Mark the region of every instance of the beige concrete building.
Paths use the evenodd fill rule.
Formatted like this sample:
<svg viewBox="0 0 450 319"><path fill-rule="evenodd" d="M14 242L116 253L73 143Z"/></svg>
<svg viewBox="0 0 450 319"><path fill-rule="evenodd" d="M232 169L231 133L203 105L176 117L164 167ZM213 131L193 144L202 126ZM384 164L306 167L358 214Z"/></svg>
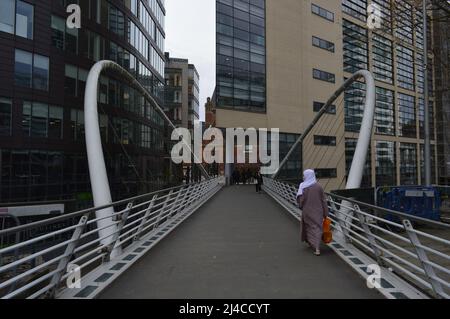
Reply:
<svg viewBox="0 0 450 319"><path fill-rule="evenodd" d="M362 186L377 186L402 184L417 185L423 180L421 167L423 148L423 71L422 58L421 15L410 3L415 1L365 0L263 0L257 1L217 0L217 85L216 89L217 127L232 127L279 128L282 135L280 149L283 155L311 121L320 107L346 79L359 69L369 69L376 79L377 93L377 103L372 143ZM323 117L306 140L303 147L303 168L314 168L328 190L344 187L362 117L364 97L364 83L356 83L339 98L330 112ZM373 4L381 9L381 27L374 30L369 29L367 7ZM299 165L293 157L288 170L289 179L298 178L301 174ZM432 144L433 160L433 181L436 180L435 167L436 161L435 148ZM431 118L434 123L434 111ZM434 145L434 127L432 123Z"/></svg>
<svg viewBox="0 0 450 319"><path fill-rule="evenodd" d="M170 57L170 54L166 52L165 79L166 84L165 97L165 112L175 125L188 128L193 128L194 121L199 119L199 75L194 65L189 63L188 59L183 59Z"/></svg>

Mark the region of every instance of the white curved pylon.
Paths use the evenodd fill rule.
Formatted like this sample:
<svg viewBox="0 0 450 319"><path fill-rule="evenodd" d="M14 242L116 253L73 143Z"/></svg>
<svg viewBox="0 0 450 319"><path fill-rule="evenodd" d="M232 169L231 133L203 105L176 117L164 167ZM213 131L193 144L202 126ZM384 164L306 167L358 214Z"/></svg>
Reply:
<svg viewBox="0 0 450 319"><path fill-rule="evenodd" d="M89 72L86 84L84 103L85 103L84 113L85 123L85 135L90 179L94 203L95 207L107 206L112 204L112 199L107 174L102 146L97 105L98 91L98 84L101 73L107 69L111 70L120 75L122 80L127 82L131 86L138 90L145 98L149 100L173 130L177 128L167 116L164 111L155 100L135 77L115 62L107 60L103 60L94 64ZM99 237L104 239L100 242L105 245L111 244L116 227L113 223L112 216L114 213L114 207L110 207L96 211L97 224L99 231ZM115 247L110 257L116 256L120 251L120 247ZM200 169L205 177L209 178L208 174L201 164ZM190 152L196 157L189 144L187 145Z"/></svg>
<svg viewBox="0 0 450 319"><path fill-rule="evenodd" d="M94 206L97 207L106 206L112 204L112 199L107 174L102 146L97 105L98 91L98 84L100 75L102 70L112 65L106 61L99 61L90 70L86 83L84 107L85 135L89 170L91 186L93 196ZM99 238L103 238L100 244L109 245L112 241L112 235L117 228L113 223L112 216L114 213L114 207L110 207L96 211L97 225L99 232ZM118 253L117 249L114 254Z"/></svg>
<svg viewBox="0 0 450 319"><path fill-rule="evenodd" d="M346 189L360 188L361 184L365 165L368 151L370 147L374 120L375 106L375 83L372 74L366 70L356 72L352 77L353 79L352 83L357 79L364 76L366 87L366 93L364 111L358 140L346 185Z"/></svg>

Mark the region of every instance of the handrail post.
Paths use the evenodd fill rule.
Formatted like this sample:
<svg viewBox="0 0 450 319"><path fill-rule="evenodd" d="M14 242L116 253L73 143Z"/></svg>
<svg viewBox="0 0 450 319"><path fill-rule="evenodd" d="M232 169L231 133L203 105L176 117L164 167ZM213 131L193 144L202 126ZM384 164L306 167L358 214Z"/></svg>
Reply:
<svg viewBox="0 0 450 319"><path fill-rule="evenodd" d="M335 203L332 197L328 195L328 200L336 217L337 222L343 236L346 243L352 243L352 241L349 235L349 233L345 226L345 222L340 216L340 209L337 208Z"/></svg>
<svg viewBox="0 0 450 319"><path fill-rule="evenodd" d="M177 209L175 214L177 214L183 210L186 206L185 204L187 201L189 197L192 190L192 185L188 185L182 198L180 202L180 204L178 208Z"/></svg>
<svg viewBox="0 0 450 319"><path fill-rule="evenodd" d="M158 196L159 195L154 195L147 208L145 214L135 235L133 241L136 241L140 239L142 230L143 230L144 226L147 221L156 200Z"/></svg>
<svg viewBox="0 0 450 319"><path fill-rule="evenodd" d="M182 190L182 188L180 188L170 208L168 215L167 215L170 220L173 216L176 205L178 202L181 196Z"/></svg>
<svg viewBox="0 0 450 319"><path fill-rule="evenodd" d="M167 196L165 200L163 205L162 206L160 211L159 211L157 219L155 224L155 228L159 227L160 221L168 204L168 203L173 192L171 189Z"/></svg>
<svg viewBox="0 0 450 319"><path fill-rule="evenodd" d="M427 254L423 248L417 235L414 231L414 229L410 221L406 219L402 221L408 236L411 242L415 249L417 255L421 263L423 269L427 278L431 285L434 293L437 298L443 298L445 295L441 283L435 279L437 277L433 267L428 263L429 261Z"/></svg>
<svg viewBox="0 0 450 319"><path fill-rule="evenodd" d="M73 255L74 251L77 246L79 240L86 226L88 219L88 214L81 217L76 228L75 229L72 235L71 240L67 245L63 257L59 262L57 268L57 272L52 276L51 282L52 288L47 292L46 297L49 298L54 298L61 279Z"/></svg>
<svg viewBox="0 0 450 319"><path fill-rule="evenodd" d="M367 223L366 216L363 216L363 215L359 206L355 204L354 206L354 210L363 229L369 241L369 244L372 249L377 260L378 264L384 267L386 265L385 264L382 258L383 254L381 250L376 247L377 243L375 238L370 228Z"/></svg>
<svg viewBox="0 0 450 319"><path fill-rule="evenodd" d="M105 262L109 261L114 250L116 250L118 245L120 233L124 226L128 218L128 216L132 208L133 204L131 201L130 203L128 203L126 208L115 218L119 220L121 220L120 221L117 226L116 232L114 233L113 238L111 242L107 247L107 254L104 258L104 262Z"/></svg>

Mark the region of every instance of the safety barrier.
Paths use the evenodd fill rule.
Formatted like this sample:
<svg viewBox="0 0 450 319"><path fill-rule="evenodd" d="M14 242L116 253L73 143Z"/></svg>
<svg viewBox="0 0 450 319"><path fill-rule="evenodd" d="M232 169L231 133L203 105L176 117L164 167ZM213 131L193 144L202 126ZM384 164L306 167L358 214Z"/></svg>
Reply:
<svg viewBox="0 0 450 319"><path fill-rule="evenodd" d="M421 218L382 208L336 195L326 193L330 217L335 236L341 235L344 243L356 248L372 258L381 267L387 269L427 295L437 298L449 298L450 284L450 225ZM282 205L300 220L301 216L296 199L297 186L268 178L264 178L264 189ZM396 216L396 221L384 218L386 216Z"/></svg>
<svg viewBox="0 0 450 319"><path fill-rule="evenodd" d="M170 231L221 188L217 179L209 179L196 184L184 185L123 200L105 206L92 208L29 224L0 231L0 236L14 242L4 247L0 247L0 297L5 299L12 298L56 298L58 293L67 288L70 277L76 271L80 273L81 280L104 264L133 248L135 243L143 241L157 234ZM114 208L112 216L96 217L96 211ZM41 227L51 228L51 225L60 225L64 228L58 227L53 231L43 234L38 231ZM101 237L105 229L109 229L108 235ZM104 219L109 221L105 227ZM176 224L173 220L180 220ZM33 233L39 234L33 237Z"/></svg>

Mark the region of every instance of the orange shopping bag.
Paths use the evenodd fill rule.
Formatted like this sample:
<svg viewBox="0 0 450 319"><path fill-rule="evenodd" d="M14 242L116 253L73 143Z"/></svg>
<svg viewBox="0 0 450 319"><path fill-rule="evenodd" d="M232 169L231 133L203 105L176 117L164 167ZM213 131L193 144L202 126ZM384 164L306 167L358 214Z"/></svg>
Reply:
<svg viewBox="0 0 450 319"><path fill-rule="evenodd" d="M332 242L332 238L331 223L331 219L327 218L323 220L323 230L322 241L326 244L328 244Z"/></svg>

